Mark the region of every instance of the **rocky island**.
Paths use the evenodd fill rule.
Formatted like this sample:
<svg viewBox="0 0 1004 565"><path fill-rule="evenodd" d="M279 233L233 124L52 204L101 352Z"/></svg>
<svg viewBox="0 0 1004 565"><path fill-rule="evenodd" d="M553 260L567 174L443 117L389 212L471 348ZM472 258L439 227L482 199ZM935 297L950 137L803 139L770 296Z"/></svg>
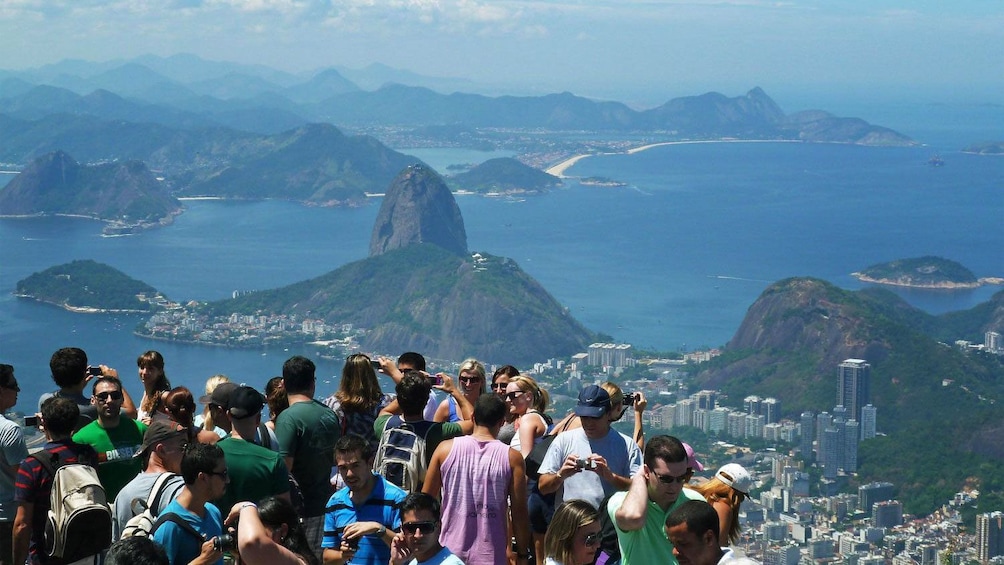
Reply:
<svg viewBox="0 0 1004 565"><path fill-rule="evenodd" d="M18 281L15 293L19 298L27 298L58 306L70 311L88 313L111 312L150 312L166 307L167 299L151 286L133 278L108 265L89 260L78 260L70 263L55 266Z"/></svg>
<svg viewBox="0 0 1004 565"><path fill-rule="evenodd" d="M851 273L854 277L865 282L904 287L934 289L966 289L975 288L988 284L1004 284L1004 278L977 278L970 270L958 263L947 259L931 256L904 259L873 265L859 272Z"/></svg>
<svg viewBox="0 0 1004 565"><path fill-rule="evenodd" d="M990 142L985 142L975 143L966 147L961 151L964 153L983 155L1004 155L1004 141L992 141Z"/></svg>

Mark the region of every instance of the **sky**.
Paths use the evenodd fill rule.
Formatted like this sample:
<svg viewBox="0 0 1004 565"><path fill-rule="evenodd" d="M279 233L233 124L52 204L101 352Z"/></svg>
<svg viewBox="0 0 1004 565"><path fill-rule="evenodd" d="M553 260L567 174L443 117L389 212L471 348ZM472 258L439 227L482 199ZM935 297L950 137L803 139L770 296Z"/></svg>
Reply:
<svg viewBox="0 0 1004 565"><path fill-rule="evenodd" d="M141 0L0 0L0 69L25 69L70 58L100 61L141 56L192 53L206 59L261 64L297 73L338 65L356 68L376 62L430 76L457 77L527 93L569 91L585 96L637 101L717 91L735 97L758 85L773 94L788 92L845 93L888 100L903 96L945 98L972 103L1004 103L1004 0L780 0Z"/></svg>

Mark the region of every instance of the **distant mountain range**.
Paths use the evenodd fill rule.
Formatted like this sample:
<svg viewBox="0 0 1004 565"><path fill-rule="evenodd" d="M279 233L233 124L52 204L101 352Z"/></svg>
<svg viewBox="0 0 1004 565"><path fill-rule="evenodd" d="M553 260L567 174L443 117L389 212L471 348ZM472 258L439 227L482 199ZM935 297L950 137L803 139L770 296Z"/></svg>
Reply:
<svg viewBox="0 0 1004 565"><path fill-rule="evenodd" d="M468 147L486 142L471 133L499 136L525 152L554 152L554 143L570 143L562 137L587 132L619 138L641 134L667 139L724 139L794 140L882 145L912 145L914 141L891 130L853 118L840 118L818 110L786 115L760 87L733 99L717 93L674 99L656 108L638 112L618 102L593 101L567 92L542 96L489 96L459 93L443 94L422 86L386 83L375 91L363 90L332 68L307 76L297 76L264 67L205 61L189 54L166 58L150 57L104 63L69 61L27 71L0 71L0 163L21 168L36 159L59 152L87 164L140 161L166 179L162 184L173 195L258 199L279 198L320 205L360 204L367 193L380 192L404 166L421 162L386 147L374 137L344 134L338 126L378 132L399 141L403 132L414 139ZM545 189L557 182L513 160L487 163L451 181L480 192ZM18 193L19 210L95 215L95 210L83 205L68 210L66 201L49 205L42 194ZM415 75L381 66L352 74L359 80L379 75L381 82L396 78L420 82ZM529 130L529 137L512 133Z"/></svg>
<svg viewBox="0 0 1004 565"><path fill-rule="evenodd" d="M129 61L98 63L71 61L27 71L0 71L0 106L9 117L34 121L51 114L69 113L107 119L137 119L181 128L187 123L273 133L309 122L329 122L339 126L417 126L439 124L462 124L473 127L546 128L554 130L647 131L698 137L738 136L759 139L795 139L885 145L908 145L913 141L893 131L852 118L839 118L818 110L787 115L758 87L735 99L716 93L674 99L656 108L637 112L621 103L590 100L567 92L542 96L489 96L459 93L454 87L435 90L428 85L462 86L463 82L425 77L379 65L347 72L372 90L363 90L336 69L325 69L310 76L296 76L261 67L204 61L189 54L166 58L144 57ZM100 102L87 98L97 90L116 94L118 100L102 95Z"/></svg>
<svg viewBox="0 0 1004 565"><path fill-rule="evenodd" d="M832 411L836 399L836 366L846 358L864 359L871 364L871 403L878 408L878 430L890 436L861 443L859 483L895 477L908 511L926 513L950 496L967 478L993 472L1004 456L1004 416L999 407L1004 398L1004 357L977 351L963 351L951 344L960 338L982 343L985 331L1004 329L1004 291L969 311L932 316L907 304L896 295L879 287L850 292L818 279L792 278L770 285L755 302L721 355L698 374L698 387L719 388L732 399L754 394L783 398L785 416L796 418L803 410ZM932 454L953 464L930 470ZM983 471L989 461L999 462Z"/></svg>

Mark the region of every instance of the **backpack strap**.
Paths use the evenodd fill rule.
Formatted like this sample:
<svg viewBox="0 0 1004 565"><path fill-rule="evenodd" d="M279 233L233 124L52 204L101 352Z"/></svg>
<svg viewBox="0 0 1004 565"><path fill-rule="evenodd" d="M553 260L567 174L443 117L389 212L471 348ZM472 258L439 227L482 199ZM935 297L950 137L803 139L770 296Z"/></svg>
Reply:
<svg viewBox="0 0 1004 565"><path fill-rule="evenodd" d="M164 472L159 475L154 484L147 500L147 508L154 512L159 508L163 494L166 489L167 482L177 476L177 474L169 472Z"/></svg>
<svg viewBox="0 0 1004 565"><path fill-rule="evenodd" d="M271 439L268 428L264 423L260 423L258 427L258 433L261 442L260 445L268 449L271 449Z"/></svg>
<svg viewBox="0 0 1004 565"><path fill-rule="evenodd" d="M46 470L50 477L54 477L55 471L60 465L58 455L46 450L42 450L28 456L39 462L42 468Z"/></svg>
<svg viewBox="0 0 1004 565"><path fill-rule="evenodd" d="M204 542L207 539L189 523L176 513L170 512L165 512L159 516L150 531L150 536L152 537L159 527L165 523L170 522L178 526L180 529Z"/></svg>

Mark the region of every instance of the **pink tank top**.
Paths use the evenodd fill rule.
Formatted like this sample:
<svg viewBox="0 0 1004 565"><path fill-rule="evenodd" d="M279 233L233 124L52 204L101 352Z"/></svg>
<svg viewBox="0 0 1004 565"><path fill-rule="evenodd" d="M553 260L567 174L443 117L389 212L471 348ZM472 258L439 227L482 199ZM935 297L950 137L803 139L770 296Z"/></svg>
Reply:
<svg viewBox="0 0 1004 565"><path fill-rule="evenodd" d="M512 473L509 461L509 446L496 440L480 441L470 436L454 438L451 450L442 465L442 527L441 542L468 565L507 565L506 548L508 544L507 513L509 508L507 495Z"/></svg>

